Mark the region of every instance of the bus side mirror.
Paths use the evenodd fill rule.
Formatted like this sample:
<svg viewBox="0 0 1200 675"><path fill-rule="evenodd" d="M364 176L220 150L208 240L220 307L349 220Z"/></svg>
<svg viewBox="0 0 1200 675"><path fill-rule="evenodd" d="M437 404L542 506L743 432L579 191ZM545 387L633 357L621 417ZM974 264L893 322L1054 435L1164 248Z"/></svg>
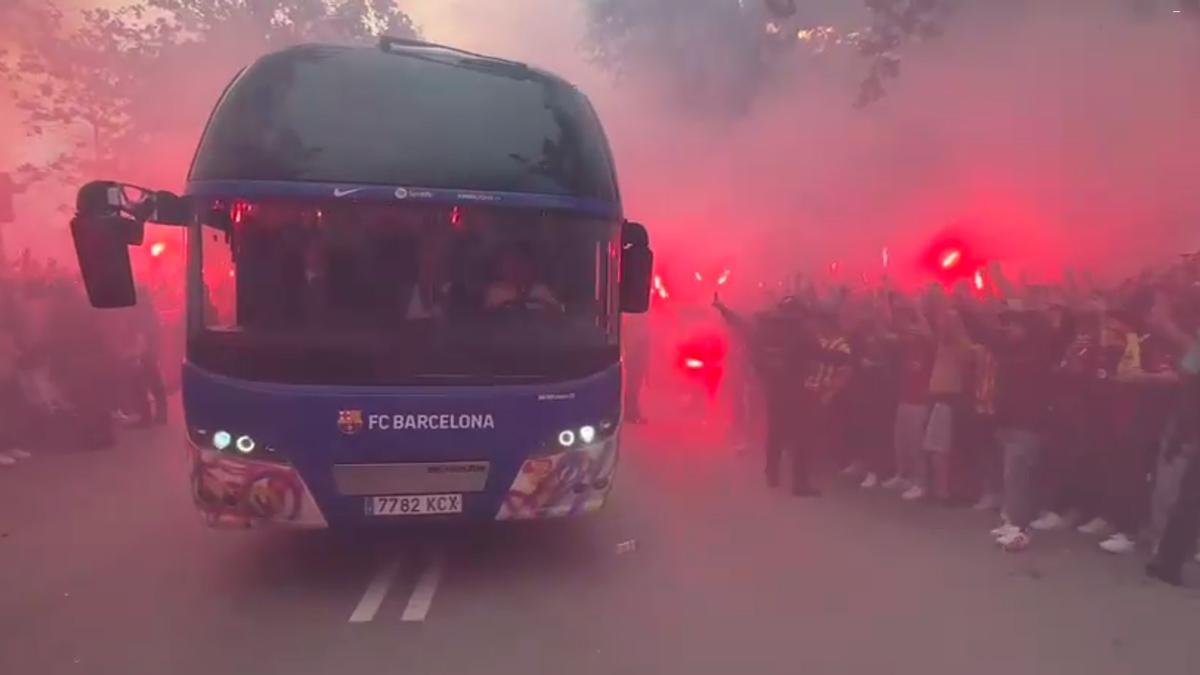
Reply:
<svg viewBox="0 0 1200 675"><path fill-rule="evenodd" d="M74 241L81 272L89 300L95 308L116 308L133 306L137 304L127 240L130 227L136 224L132 220L118 216L94 216L78 214L71 220L70 229Z"/></svg>
<svg viewBox="0 0 1200 675"><path fill-rule="evenodd" d="M137 302L128 246L141 244L145 222L122 214L123 206L119 185L107 182L92 182L80 189L77 197L76 214L70 222L70 229L75 246L83 281L91 304L98 308L116 308L133 306Z"/></svg>
<svg viewBox="0 0 1200 675"><path fill-rule="evenodd" d="M653 269L653 253L650 248L647 230L643 225L633 222L625 222L622 229L622 242L620 282L621 311L627 313L645 313L649 308Z"/></svg>
<svg viewBox="0 0 1200 675"><path fill-rule="evenodd" d="M164 191L153 191L135 186L109 181L93 181L80 188L76 201L76 215L71 221L70 226L85 287L91 304L98 308L119 308L136 305L136 295L128 247L143 244L146 221L167 225L186 225L191 212L188 200Z"/></svg>

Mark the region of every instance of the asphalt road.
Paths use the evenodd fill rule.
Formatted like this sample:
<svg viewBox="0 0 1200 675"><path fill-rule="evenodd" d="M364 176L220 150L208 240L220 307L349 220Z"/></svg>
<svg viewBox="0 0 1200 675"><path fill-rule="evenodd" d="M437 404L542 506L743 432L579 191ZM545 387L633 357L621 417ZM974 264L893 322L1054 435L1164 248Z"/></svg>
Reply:
<svg viewBox="0 0 1200 675"><path fill-rule="evenodd" d="M366 537L316 533L207 531L188 502L179 429L131 433L115 452L40 454L0 475L0 673L23 674L414 674L818 673L1034 674L1193 673L1200 660L1200 591L1173 589L1143 580L1137 556L1118 558L1099 553L1091 540L1072 533L1043 538L1025 555L996 552L985 532L992 524L981 514L904 504L885 494L862 494L831 482L820 500L799 500L761 487L757 465L710 442L682 442L676 428L652 427L630 433L610 508L591 520L537 526L398 532Z"/></svg>

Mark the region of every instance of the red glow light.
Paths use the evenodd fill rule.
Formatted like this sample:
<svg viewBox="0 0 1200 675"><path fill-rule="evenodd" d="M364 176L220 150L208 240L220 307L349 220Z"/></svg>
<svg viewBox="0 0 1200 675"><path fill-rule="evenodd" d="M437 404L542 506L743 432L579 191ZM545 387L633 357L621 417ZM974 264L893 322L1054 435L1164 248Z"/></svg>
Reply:
<svg viewBox="0 0 1200 675"><path fill-rule="evenodd" d="M985 287L985 283L984 274L982 270L976 270L974 277L974 285L977 291L983 291Z"/></svg>
<svg viewBox="0 0 1200 675"><path fill-rule="evenodd" d="M159 257L165 252L166 248L166 244L162 242L156 242L150 246L150 253L152 257Z"/></svg>
<svg viewBox="0 0 1200 675"><path fill-rule="evenodd" d="M694 276L696 281L698 282L702 282L703 278L700 272L695 272Z"/></svg>
<svg viewBox="0 0 1200 675"><path fill-rule="evenodd" d="M668 299L670 296L662 280L661 276L658 275L654 275L653 280L653 287L660 299Z"/></svg>
<svg viewBox="0 0 1200 675"><path fill-rule="evenodd" d="M923 272L945 287L950 288L962 281L971 289L975 284L974 275L977 270L986 269L988 253L979 249L977 242L972 241L964 232L948 231L935 236L921 254L919 261Z"/></svg>
<svg viewBox="0 0 1200 675"><path fill-rule="evenodd" d="M696 332L683 340L678 346L676 366L690 382L699 384L710 398L716 395L724 372L724 362L727 346L724 336L719 332Z"/></svg>
<svg viewBox="0 0 1200 675"><path fill-rule="evenodd" d="M230 218L235 225L241 225L247 215L251 215L254 209L250 202L243 200L236 200L233 204L231 208Z"/></svg>
<svg viewBox="0 0 1200 675"><path fill-rule="evenodd" d="M731 274L731 270L725 269L722 273L717 280L717 284L722 286L726 284L729 279Z"/></svg>

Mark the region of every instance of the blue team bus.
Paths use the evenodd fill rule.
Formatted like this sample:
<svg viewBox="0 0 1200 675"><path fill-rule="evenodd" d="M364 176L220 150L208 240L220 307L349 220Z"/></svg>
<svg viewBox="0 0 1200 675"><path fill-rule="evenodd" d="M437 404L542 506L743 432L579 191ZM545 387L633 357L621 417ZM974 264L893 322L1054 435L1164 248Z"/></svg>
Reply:
<svg viewBox="0 0 1200 675"><path fill-rule="evenodd" d="M648 309L652 259L646 228L624 219L611 153L599 120L584 94L554 75L510 61L417 41L383 38L377 47L299 46L265 56L239 73L220 99L202 136L182 196L103 180L81 187L71 228L89 298L96 307L127 307L137 302L127 247L143 243L145 222L182 226L188 233L188 317L182 391L194 501L210 525L239 527L274 524L314 527L441 519L507 520L572 516L600 509L612 485L622 424L621 313Z"/></svg>

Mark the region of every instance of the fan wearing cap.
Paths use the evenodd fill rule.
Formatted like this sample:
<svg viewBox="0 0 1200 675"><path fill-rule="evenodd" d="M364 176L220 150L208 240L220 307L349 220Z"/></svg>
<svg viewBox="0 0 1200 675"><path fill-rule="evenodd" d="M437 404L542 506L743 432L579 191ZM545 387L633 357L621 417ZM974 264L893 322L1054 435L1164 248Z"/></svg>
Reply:
<svg viewBox="0 0 1200 675"><path fill-rule="evenodd" d="M815 496L819 493L811 485L809 471L809 440L805 437L811 433L808 416L801 413L812 409L805 383L810 373L811 355L817 342L809 312L798 298L790 296L780 301L774 308L748 319L724 305L718 297L714 297L713 305L731 326L746 342L750 356L762 382L767 414L766 481L771 488L780 484L780 464L785 450L791 457L793 494L800 496Z"/></svg>

